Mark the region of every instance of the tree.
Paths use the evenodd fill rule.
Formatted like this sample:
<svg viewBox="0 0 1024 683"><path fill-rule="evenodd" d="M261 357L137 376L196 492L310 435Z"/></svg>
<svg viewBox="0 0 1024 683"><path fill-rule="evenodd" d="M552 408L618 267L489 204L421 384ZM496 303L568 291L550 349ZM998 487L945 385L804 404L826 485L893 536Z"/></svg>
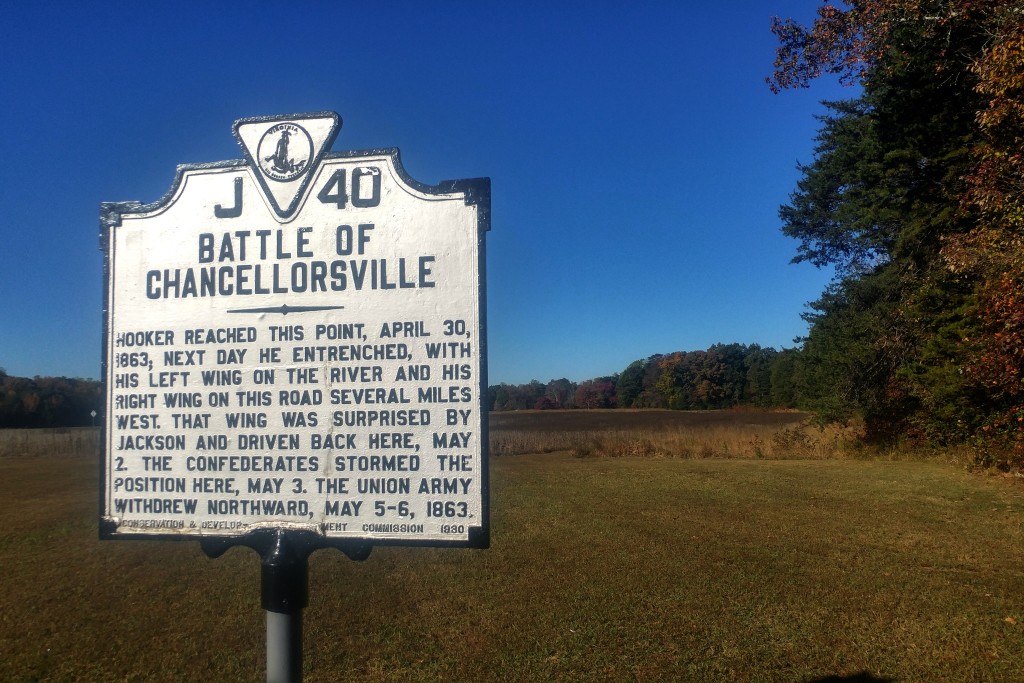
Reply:
<svg viewBox="0 0 1024 683"><path fill-rule="evenodd" d="M770 370L770 405L774 407L787 408L797 408L803 403L803 396L802 357L800 349L783 349L774 357Z"/></svg>
<svg viewBox="0 0 1024 683"><path fill-rule="evenodd" d="M500 384L493 390L494 400L492 409L496 411L533 409L536 405L538 400L544 395L545 386L536 380L532 380L529 384L518 385ZM493 393L489 390L489 396Z"/></svg>
<svg viewBox="0 0 1024 683"><path fill-rule="evenodd" d="M513 402L517 410L534 408L539 400L543 397L546 389L545 385L536 380L531 380L531 382L525 385L518 385L513 392Z"/></svg>
<svg viewBox="0 0 1024 683"><path fill-rule="evenodd" d="M772 368L778 353L774 348L763 348L755 344L748 348L743 359L743 365L746 370L743 393L741 403L766 408L773 406L772 395Z"/></svg>
<svg viewBox="0 0 1024 683"><path fill-rule="evenodd" d="M676 352L661 359L662 373L657 387L667 398L669 408L684 410L721 408L736 404L738 396L742 395L742 387L736 384L738 373L742 378L742 373L729 367L728 361L738 356L742 368L742 354L737 345L716 345L704 351Z"/></svg>
<svg viewBox="0 0 1024 683"><path fill-rule="evenodd" d="M648 361L635 360L619 375L616 387L619 407L627 408L638 407L636 404L643 391L643 379Z"/></svg>
<svg viewBox="0 0 1024 683"><path fill-rule="evenodd" d="M45 377L23 378L10 376L3 372L0 376L0 427L52 427L89 426L92 422L91 411L101 409L102 395L100 382L91 380Z"/></svg>
<svg viewBox="0 0 1024 683"><path fill-rule="evenodd" d="M563 378L556 380L552 380L546 385L534 380L526 384L514 385L504 383L488 387L488 399L492 410L497 411L537 409L561 409L573 407L574 394L576 390L575 384Z"/></svg>
<svg viewBox="0 0 1024 683"><path fill-rule="evenodd" d="M998 0L854 0L841 9L825 4L811 28L777 19L772 26L780 41L775 72L769 81L774 90L807 86L812 79L827 72L861 85L862 95L847 102L830 103L816 146L814 163L799 167L803 175L789 204L780 210L784 233L799 240L796 260L837 267L837 279L807 314L812 327L804 346L805 398L825 416L864 415L871 435L883 438L909 435L938 442L961 440L979 425L987 402L963 368L968 365L978 318L977 274L968 268L952 273L945 251L975 229L978 211L964 210L963 202L981 139L975 115L984 107L977 66L988 50L998 18L1015 6Z"/></svg>
<svg viewBox="0 0 1024 683"><path fill-rule="evenodd" d="M972 68L978 80L976 88L986 104L976 116L982 140L973 149L974 170L966 177L967 189L962 199L962 210L978 219L973 230L949 239L944 248L944 256L951 273L975 284L978 327L969 335L965 333L960 342L967 350L968 360L965 370L977 393L984 397L986 411L977 439L984 462L1004 467L1024 466L1024 309L1024 156L1021 151L1024 147L1024 14L1019 7L1005 7L994 14L991 29L992 41Z"/></svg>
<svg viewBox="0 0 1024 683"><path fill-rule="evenodd" d="M551 380L546 386L544 397L550 403L550 407L556 409L564 409L573 408L576 389L576 384L565 378Z"/></svg>
<svg viewBox="0 0 1024 683"><path fill-rule="evenodd" d="M606 377L585 381L579 384L575 396L575 403L577 408L591 409L612 408L616 407L615 382L615 377Z"/></svg>
<svg viewBox="0 0 1024 683"><path fill-rule="evenodd" d="M661 363L664 357L660 354L654 354L645 361L642 379L642 390L639 396L634 399L633 406L640 408L668 408L668 399L658 387L662 371Z"/></svg>

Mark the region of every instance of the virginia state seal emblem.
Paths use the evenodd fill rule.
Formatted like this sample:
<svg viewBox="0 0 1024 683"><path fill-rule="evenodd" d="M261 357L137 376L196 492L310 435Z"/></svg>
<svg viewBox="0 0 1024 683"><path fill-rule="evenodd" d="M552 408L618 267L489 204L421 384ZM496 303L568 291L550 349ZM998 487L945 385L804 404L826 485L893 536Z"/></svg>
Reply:
<svg viewBox="0 0 1024 683"><path fill-rule="evenodd" d="M296 123L284 122L273 126L265 132L258 145L257 159L261 169L269 179L281 182L288 182L300 176L306 169L313 154L313 142L308 132Z"/></svg>

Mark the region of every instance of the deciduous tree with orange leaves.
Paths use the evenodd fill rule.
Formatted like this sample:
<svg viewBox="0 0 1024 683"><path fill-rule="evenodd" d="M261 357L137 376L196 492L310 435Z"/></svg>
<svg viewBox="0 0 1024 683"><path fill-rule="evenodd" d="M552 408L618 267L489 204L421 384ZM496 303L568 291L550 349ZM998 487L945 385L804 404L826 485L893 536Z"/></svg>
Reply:
<svg viewBox="0 0 1024 683"><path fill-rule="evenodd" d="M991 408L977 438L986 463L1002 466L1024 465L1024 6L1007 6L994 17L991 42L972 68L978 80L976 89L984 97L984 106L976 113L981 139L973 150L974 169L966 178L967 186L961 209L976 218L976 226L965 234L951 237L942 251L952 272L977 280L977 316L982 328L974 340L963 340L971 352L965 371L989 398Z"/></svg>

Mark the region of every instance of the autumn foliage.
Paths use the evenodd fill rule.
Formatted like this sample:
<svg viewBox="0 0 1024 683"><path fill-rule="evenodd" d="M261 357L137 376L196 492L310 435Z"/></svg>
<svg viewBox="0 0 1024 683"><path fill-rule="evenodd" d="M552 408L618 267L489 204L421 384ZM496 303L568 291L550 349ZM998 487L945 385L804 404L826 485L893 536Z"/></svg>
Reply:
<svg viewBox="0 0 1024 683"><path fill-rule="evenodd" d="M979 296L977 313L982 332L971 346L966 371L991 398L993 409L981 430L982 440L991 447L986 457L998 463L1002 458L1018 463L1024 462L1024 287L1024 113L1024 15L1008 12L993 40L971 69L978 78L977 90L986 98L985 107L976 114L981 138L973 151L975 163L974 171L966 177L967 187L961 209L977 217L977 224L970 232L949 240L944 251L951 270L977 279Z"/></svg>
<svg viewBox="0 0 1024 683"><path fill-rule="evenodd" d="M745 407L768 408L792 408L800 404L803 388L796 373L793 350L777 351L773 348L732 343L714 345L705 350L683 351L655 355L632 362L622 372L577 383L563 378L544 384L538 381L518 385L504 384L489 387L488 406L494 411L567 409L652 408L683 410L700 410Z"/></svg>
<svg viewBox="0 0 1024 683"><path fill-rule="evenodd" d="M92 411L100 412L102 401L102 389L99 381L58 377L42 377L26 378L9 376L0 368L0 428L17 427L55 427L88 426L96 422Z"/></svg>
<svg viewBox="0 0 1024 683"><path fill-rule="evenodd" d="M981 461L1001 467L1024 467L1024 5L1006 0L857 0L844 4L823 3L811 27L776 18L772 27L779 40L774 72L767 81L774 91L806 86L826 73L859 85L860 95L845 103L829 103L833 114L825 119L814 163L800 167L804 175L789 205L782 209L785 233L800 240L797 259L837 266L840 276L808 315L812 327L803 351L805 363L822 378L837 414L862 413L876 434L938 443L964 441L976 444ZM860 357L867 375L853 381L841 376L851 357Z"/></svg>

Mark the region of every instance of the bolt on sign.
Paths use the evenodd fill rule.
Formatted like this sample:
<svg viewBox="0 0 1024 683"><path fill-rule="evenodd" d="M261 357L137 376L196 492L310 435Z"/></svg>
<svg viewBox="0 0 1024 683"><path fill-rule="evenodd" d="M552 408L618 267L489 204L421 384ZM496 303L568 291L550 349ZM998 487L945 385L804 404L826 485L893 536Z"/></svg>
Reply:
<svg viewBox="0 0 1024 683"><path fill-rule="evenodd" d="M337 114L330 112L237 120L232 130L244 153L244 160L179 166L171 190L156 203L104 203L101 210L101 248L106 254L103 346L106 410L103 419L101 534L103 538L175 538L232 542L251 534L283 530L315 535L321 545L352 543L486 547L489 541L488 503L484 249L490 209L489 179L454 180L431 186L414 181L403 171L397 149L331 152L341 122Z"/></svg>

